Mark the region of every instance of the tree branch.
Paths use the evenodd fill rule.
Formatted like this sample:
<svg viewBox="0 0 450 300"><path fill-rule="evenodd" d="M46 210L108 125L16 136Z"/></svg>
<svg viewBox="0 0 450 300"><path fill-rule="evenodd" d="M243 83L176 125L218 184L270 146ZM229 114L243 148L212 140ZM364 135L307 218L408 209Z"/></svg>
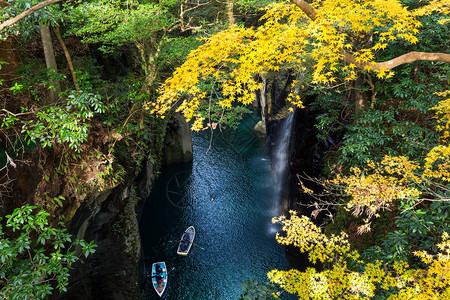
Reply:
<svg viewBox="0 0 450 300"><path fill-rule="evenodd" d="M437 61L441 62L450 63L450 54L442 53L411 52L405 54L384 62L372 63L357 61L353 55L342 49L341 52L344 62L355 64L359 69L363 69L367 66L370 66L374 70L380 71L384 69L386 70L390 70L400 65L410 63L417 61ZM314 8L304 0L289 0L299 8L313 21L316 19L316 12Z"/></svg>
<svg viewBox="0 0 450 300"><path fill-rule="evenodd" d="M344 62L349 63L356 65L359 69L363 69L367 66L371 67L374 70L380 71L384 69L385 70L390 70L400 65L410 63L417 61L437 61L441 62L450 63L450 54L442 53L413 52L410 52L392 59L384 62L374 63L367 62L357 61L355 57L349 53L343 50L340 51L343 56Z"/></svg>
<svg viewBox="0 0 450 300"><path fill-rule="evenodd" d="M18 21L24 18L38 10L49 5L62 1L63 0L47 0L45 1L40 3L32 7L18 15L13 18L6 21L0 24L0 31L1 31L5 28L11 26L17 22Z"/></svg>
<svg viewBox="0 0 450 300"><path fill-rule="evenodd" d="M301 9L313 22L316 18L316 12L314 8L304 0L291 0L291 2Z"/></svg>
<svg viewBox="0 0 450 300"><path fill-rule="evenodd" d="M395 58L388 61L377 63L376 66L379 69L387 69L389 70L406 63L411 63L417 61L436 61L450 63L450 54L442 53L437 53L415 52L410 52Z"/></svg>

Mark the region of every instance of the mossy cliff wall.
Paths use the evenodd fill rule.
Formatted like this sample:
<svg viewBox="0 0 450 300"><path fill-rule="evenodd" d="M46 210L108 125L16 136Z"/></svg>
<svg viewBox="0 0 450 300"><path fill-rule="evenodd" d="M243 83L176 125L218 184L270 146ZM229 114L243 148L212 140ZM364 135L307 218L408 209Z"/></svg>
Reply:
<svg viewBox="0 0 450 300"><path fill-rule="evenodd" d="M141 299L139 284L143 279L143 272L139 268L143 253L141 243L136 212L137 207L141 206L150 193L154 182L157 177L160 161L151 162L148 158L143 164L142 170L133 178L129 178L127 182L111 189L89 195L83 205L77 211L71 223L71 231L78 237L89 241L93 240L98 246L95 253L83 261L78 262L71 274L68 290L58 298L63 299L121 299ZM192 160L192 142L188 124L179 116L175 116L168 123L162 153L167 153L161 157L163 163L169 163L184 162ZM177 154L170 156L166 156L169 152ZM134 172L130 169L129 174Z"/></svg>
<svg viewBox="0 0 450 300"><path fill-rule="evenodd" d="M77 210L71 225L71 231L78 237L89 241L93 240L98 245L96 252L83 261L77 263L71 273L68 291L60 296L61 299L141 299L138 286L139 263L142 253L138 225L135 210L138 203L147 197L155 177L152 163L146 163L146 167L137 181L130 185L120 185L112 189L90 195L84 205ZM148 188L141 190L136 186L144 186Z"/></svg>

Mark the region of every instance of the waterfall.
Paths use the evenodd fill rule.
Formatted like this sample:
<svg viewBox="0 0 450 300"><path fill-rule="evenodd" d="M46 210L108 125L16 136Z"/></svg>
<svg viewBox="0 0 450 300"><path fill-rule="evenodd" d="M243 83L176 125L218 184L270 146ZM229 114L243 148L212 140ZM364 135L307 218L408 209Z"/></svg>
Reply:
<svg viewBox="0 0 450 300"><path fill-rule="evenodd" d="M289 167L289 150L291 133L294 117L294 113L292 112L282 121L276 133L275 146L273 150L272 160L271 164L273 177L273 208L271 212L272 216L277 216L285 212L280 210L280 204L284 204L283 207L286 206L287 200L284 199L286 194L283 192L286 185L287 174Z"/></svg>

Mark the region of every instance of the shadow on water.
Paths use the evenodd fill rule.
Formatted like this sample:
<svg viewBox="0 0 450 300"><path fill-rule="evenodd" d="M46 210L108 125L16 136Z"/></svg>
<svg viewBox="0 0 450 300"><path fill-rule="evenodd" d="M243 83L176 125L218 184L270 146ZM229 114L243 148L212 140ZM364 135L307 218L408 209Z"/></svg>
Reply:
<svg viewBox="0 0 450 300"><path fill-rule="evenodd" d="M286 256L284 247L275 241L275 234L278 230L270 221L274 217L273 204L277 197L274 185L274 179L266 146L253 133L254 120L250 119L243 123L237 131L226 131L222 133L215 133L209 151L210 137L209 132L193 133L194 151L194 160L192 164L183 164L165 167L157 181L146 203L141 216L140 228L145 258L145 266L149 269L153 262L165 261L169 270L176 268L169 274L168 285L162 298L179 300L238 299L242 292L241 284L250 279L256 279L260 282L267 281L266 273L272 269L289 269L291 266ZM199 246L193 246L188 256L184 257L176 255L177 243L185 229L192 224L196 230L195 243ZM144 299L159 299L149 282L144 289Z"/></svg>

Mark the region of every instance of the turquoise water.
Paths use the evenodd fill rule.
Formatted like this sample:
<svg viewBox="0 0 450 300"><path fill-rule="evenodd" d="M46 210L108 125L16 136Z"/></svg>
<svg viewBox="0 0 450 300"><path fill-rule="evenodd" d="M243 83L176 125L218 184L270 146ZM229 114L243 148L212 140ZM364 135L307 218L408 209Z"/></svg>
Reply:
<svg viewBox="0 0 450 300"><path fill-rule="evenodd" d="M275 233L278 229L271 222L272 217L278 215L278 201L274 187L274 180L266 145L254 135L252 129L254 123L251 119L240 125L239 131L229 131L213 134L212 143L210 133L206 131L193 135L194 149L194 163L173 166L164 168L153 189L152 193L146 202L140 221L140 227L146 266L150 267L153 262L165 261L169 270L168 285L162 298L175 300L238 299L242 292L241 284L250 279L256 279L261 282L267 281L266 273L272 269L289 269L290 264L285 254L284 247L275 242ZM192 225L196 228L195 244L186 257L176 255L177 243L186 228ZM144 290L144 299L160 299L149 283Z"/></svg>

